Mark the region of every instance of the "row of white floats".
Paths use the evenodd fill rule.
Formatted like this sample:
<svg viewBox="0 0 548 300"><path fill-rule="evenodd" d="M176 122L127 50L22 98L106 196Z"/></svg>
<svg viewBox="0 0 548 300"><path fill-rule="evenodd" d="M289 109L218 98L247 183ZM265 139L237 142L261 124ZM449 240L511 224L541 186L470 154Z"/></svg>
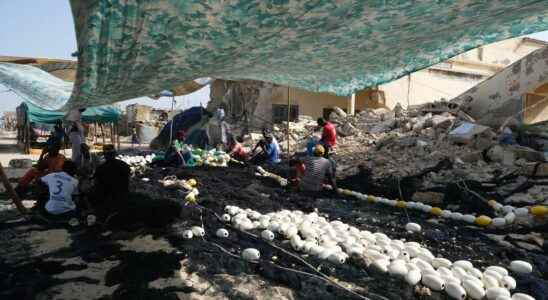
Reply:
<svg viewBox="0 0 548 300"><path fill-rule="evenodd" d="M360 200L367 201L371 203L378 203L402 209L406 208L420 211L440 217L477 225L483 227L494 227L499 228L510 225L520 220L525 220L535 218L545 218L548 214L548 206L540 205L518 208L508 205L504 206L494 200L487 201L488 203L500 217L493 218L484 215L476 216L472 214L465 214L435 207L419 202L397 200L393 200L364 194L346 189L339 188L338 192L344 195L354 197ZM288 184L287 180L280 176L269 172L265 170L261 167L257 167L257 171L256 175L271 178L279 182L282 187Z"/></svg>
<svg viewBox="0 0 548 300"><path fill-rule="evenodd" d="M277 237L288 241L294 250L337 264L344 264L350 256L358 256L363 258L369 266L391 275L400 277L411 285L422 284L435 291L443 291L453 299L464 299L468 297L472 299L515 300L535 300L531 296L520 293L510 294L516 287L516 282L507 269L500 266L489 266L482 271L466 260L453 261L440 257L435 257L427 248L416 242L407 242L403 240L393 240L384 234L365 231L338 221L330 221L314 212L307 215L301 211L292 211L286 210L265 214L249 209L244 209L234 206L227 206L222 217L223 221L231 223L234 227L244 231L259 230L262 238L270 242ZM528 262L517 260L508 265L511 271L517 273L531 273L534 267ZM260 252L254 248L247 248L242 251L241 255L244 260L252 261L260 258ZM183 237L203 236L205 233L202 227L194 227L183 232ZM229 236L228 230L221 228L216 231L217 237L224 238Z"/></svg>

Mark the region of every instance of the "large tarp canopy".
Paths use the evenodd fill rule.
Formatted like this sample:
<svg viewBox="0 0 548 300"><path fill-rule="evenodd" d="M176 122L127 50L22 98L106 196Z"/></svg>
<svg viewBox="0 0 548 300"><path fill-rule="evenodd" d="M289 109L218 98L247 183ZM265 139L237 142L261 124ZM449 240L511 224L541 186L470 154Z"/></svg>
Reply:
<svg viewBox="0 0 548 300"><path fill-rule="evenodd" d="M230 79L255 79L317 91L323 91L346 95L363 88L380 84L432 65L477 46L520 35L548 30L548 1L544 0L358 0L162 0L71 0L77 35L79 62L75 90L71 101L99 104L155 93L199 77L210 77Z"/></svg>
<svg viewBox="0 0 548 300"><path fill-rule="evenodd" d="M0 63L0 83L13 91L25 101L47 110L57 110L64 106L70 98L73 88L73 83L65 81L46 72L34 66L10 63Z"/></svg>
<svg viewBox="0 0 548 300"><path fill-rule="evenodd" d="M45 110L31 103L22 102L21 107L22 111L25 115L26 121L38 124L54 124L58 119L63 119L66 112ZM91 107L86 109L81 116L82 123L91 123L95 122L100 123L104 123L117 122L120 116L121 112L118 108L108 105L103 106Z"/></svg>
<svg viewBox="0 0 548 300"><path fill-rule="evenodd" d="M278 0L70 0L74 18L78 45L78 67L74 89L69 100L55 93L66 95L68 88L55 81L42 82L52 88L41 89L38 85L11 81L9 87L15 90L22 89L36 100L45 92L42 108L57 109L68 102L69 107L89 107L149 95L156 95L163 90L170 90L191 80L206 77L230 79L253 79L312 90L347 95L364 88L381 84L442 61L455 55L481 45L516 36L548 30L548 0Z"/></svg>
<svg viewBox="0 0 548 300"><path fill-rule="evenodd" d="M57 110L62 109L66 110L71 107L89 107L92 103L81 101L75 101L69 103L74 84L59 78L57 73L52 74L43 70L43 66L38 67L24 64L0 62L0 83L6 86L18 95L25 101L33 104L45 110ZM198 90L207 85L213 80L210 78L197 78L199 79L187 81L182 84L176 86L171 89L169 96L176 96L188 94ZM47 70L60 71L54 66L48 66ZM117 101L110 99L110 101L99 101L99 103L111 103ZM150 97L157 99L162 95L151 95ZM66 75L64 71L60 75Z"/></svg>

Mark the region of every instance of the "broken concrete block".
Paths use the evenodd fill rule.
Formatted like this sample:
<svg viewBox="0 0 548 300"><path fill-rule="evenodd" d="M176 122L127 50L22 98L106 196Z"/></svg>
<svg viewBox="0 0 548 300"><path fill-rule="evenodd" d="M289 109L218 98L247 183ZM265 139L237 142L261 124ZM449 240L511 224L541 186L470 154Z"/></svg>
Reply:
<svg viewBox="0 0 548 300"><path fill-rule="evenodd" d="M548 163L527 163L521 170L522 175L543 177L548 176Z"/></svg>
<svg viewBox="0 0 548 300"><path fill-rule="evenodd" d="M444 196L442 193L432 192L415 192L412 197L413 202L414 201L419 202L431 205L438 205L443 203L443 200Z"/></svg>
<svg viewBox="0 0 548 300"><path fill-rule="evenodd" d="M422 148L423 148L429 145L429 143L425 141L421 140L416 140L416 146Z"/></svg>
<svg viewBox="0 0 548 300"><path fill-rule="evenodd" d="M341 118L345 118L347 117L347 113L345 112L340 108L336 106L333 106L332 108L334 113L335 113Z"/></svg>
<svg viewBox="0 0 548 300"><path fill-rule="evenodd" d="M395 127L396 121L395 119L390 119L376 125L372 128L371 127L370 133L383 133L388 131Z"/></svg>
<svg viewBox="0 0 548 300"><path fill-rule="evenodd" d="M479 150L483 150L491 147L496 144L496 141L492 139L489 135L480 135L476 137L471 145L474 148Z"/></svg>
<svg viewBox="0 0 548 300"><path fill-rule="evenodd" d="M463 160L461 161L463 161L467 163L474 163L483 159L482 151L477 151L473 152L467 153L459 157Z"/></svg>
<svg viewBox="0 0 548 300"><path fill-rule="evenodd" d="M348 123L345 123L341 126L337 126L336 130L339 135L344 137L351 136L357 133L358 131L351 123L347 122Z"/></svg>
<svg viewBox="0 0 548 300"><path fill-rule="evenodd" d="M446 129L450 127L455 117L451 116L443 115L435 115L429 120L434 128L444 128Z"/></svg>
<svg viewBox="0 0 548 300"><path fill-rule="evenodd" d="M487 132L492 130L489 127L467 122L465 122L459 126L451 131L449 135L450 140L457 143L461 143L468 144L474 141L476 137Z"/></svg>
<svg viewBox="0 0 548 300"><path fill-rule="evenodd" d="M522 146L516 145L512 145L511 147L516 157L525 159L529 161L536 162L546 162L545 157L543 152L540 152L530 148Z"/></svg>
<svg viewBox="0 0 548 300"><path fill-rule="evenodd" d="M500 145L496 145L492 147L487 151L487 157L492 161L501 163L507 166L511 166L514 165L515 159L516 159L513 151Z"/></svg>

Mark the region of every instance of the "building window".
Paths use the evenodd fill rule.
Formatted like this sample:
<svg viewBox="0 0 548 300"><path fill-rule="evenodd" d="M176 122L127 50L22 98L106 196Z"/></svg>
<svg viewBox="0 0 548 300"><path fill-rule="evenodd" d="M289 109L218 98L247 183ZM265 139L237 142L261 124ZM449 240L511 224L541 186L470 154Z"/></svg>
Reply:
<svg viewBox="0 0 548 300"><path fill-rule="evenodd" d="M272 107L272 119L273 123L279 123L283 121L287 121L288 116L287 105L279 104L273 104ZM299 106L297 105L291 105L290 114L290 121L294 122L298 120L299 112Z"/></svg>

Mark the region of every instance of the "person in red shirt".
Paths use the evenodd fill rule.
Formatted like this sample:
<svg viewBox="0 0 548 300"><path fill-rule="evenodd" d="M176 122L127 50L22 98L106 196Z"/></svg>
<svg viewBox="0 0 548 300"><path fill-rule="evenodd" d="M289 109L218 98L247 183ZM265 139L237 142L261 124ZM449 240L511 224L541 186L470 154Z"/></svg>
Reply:
<svg viewBox="0 0 548 300"><path fill-rule="evenodd" d="M333 148L336 144L336 130L333 124L326 120L322 118L318 118L317 122L319 127L323 127L322 134L321 138L319 142L319 143L323 145L325 150L324 155L325 159L329 157L329 153Z"/></svg>
<svg viewBox="0 0 548 300"><path fill-rule="evenodd" d="M229 151L230 156L237 160L242 161L247 161L249 157L248 154L242 144L240 144L244 141L239 137L237 138L232 136L229 142L229 146L230 152Z"/></svg>

